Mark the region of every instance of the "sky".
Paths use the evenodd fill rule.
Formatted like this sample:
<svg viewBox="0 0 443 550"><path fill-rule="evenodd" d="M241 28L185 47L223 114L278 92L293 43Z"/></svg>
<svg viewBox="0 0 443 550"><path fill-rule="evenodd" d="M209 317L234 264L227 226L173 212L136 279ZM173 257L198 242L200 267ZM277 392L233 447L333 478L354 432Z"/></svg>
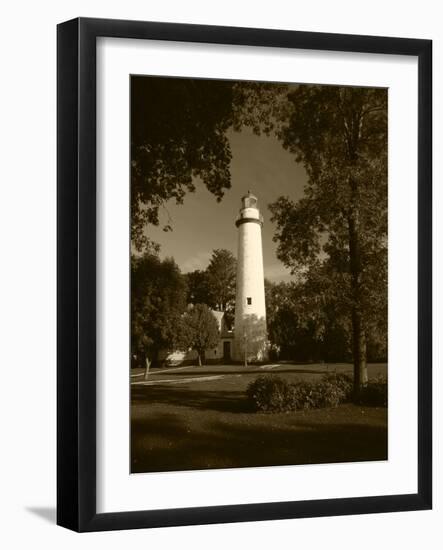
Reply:
<svg viewBox="0 0 443 550"><path fill-rule="evenodd" d="M173 256L183 273L198 269L203 271L207 267L213 250L219 248L229 249L237 257L237 229L234 224L240 208L240 199L249 190L258 197L259 208L264 218L262 232L264 267L265 277L274 282L291 280L290 272L276 257L277 244L272 241L276 226L270 221L271 215L268 205L282 195L286 195L295 200L302 196L307 177L303 166L295 162L295 156L286 151L275 137L257 136L249 129L245 129L240 132L229 131L228 136L232 150L231 171L231 189L227 190L221 202L217 203L215 198L201 182L196 181L196 192L186 194L183 205L176 205L174 200L167 202L164 209L160 212L160 227L147 227L147 235L161 246L160 254L162 258ZM169 221L173 230L165 233L161 226Z"/></svg>

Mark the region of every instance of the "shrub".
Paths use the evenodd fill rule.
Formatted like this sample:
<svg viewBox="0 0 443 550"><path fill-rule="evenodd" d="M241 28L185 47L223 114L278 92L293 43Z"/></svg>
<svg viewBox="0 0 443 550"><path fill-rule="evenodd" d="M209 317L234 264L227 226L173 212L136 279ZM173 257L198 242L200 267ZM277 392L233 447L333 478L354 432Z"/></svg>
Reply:
<svg viewBox="0 0 443 550"><path fill-rule="evenodd" d="M305 382L289 383L278 375L262 375L248 385L247 392L248 398L256 410L264 412L283 412L325 407L335 407L340 403L347 400L352 390L352 383L349 378L344 375L328 375L324 377L317 383Z"/></svg>
<svg viewBox="0 0 443 550"><path fill-rule="evenodd" d="M249 384L247 390L247 395L249 400L254 406L258 410L265 412L282 412L292 410L293 402L293 387L285 380L277 375L260 375L257 379Z"/></svg>
<svg viewBox="0 0 443 550"><path fill-rule="evenodd" d="M305 409L329 407L336 407L340 403L346 400L346 395L339 385L332 381L322 379L319 383L300 382L292 385L296 395L297 409Z"/></svg>
<svg viewBox="0 0 443 550"><path fill-rule="evenodd" d="M303 381L291 384L280 376L274 374L262 375L248 385L247 392L248 399L256 410L264 412L284 412L336 406L351 399L353 391L353 382L350 376L338 373L324 375L317 383ZM367 385L363 386L356 401L358 405L379 406L387 406L387 381L380 378L375 380L370 380Z"/></svg>
<svg viewBox="0 0 443 550"><path fill-rule="evenodd" d="M293 398L294 405L295 405L293 410L302 409L308 409L312 407L317 398L316 393L316 388L314 384L307 382L300 382L291 385L294 397Z"/></svg>
<svg viewBox="0 0 443 550"><path fill-rule="evenodd" d="M340 403L346 400L346 394L336 382L327 380L323 380L316 385L316 399L312 406L316 408L327 407L337 407L339 403Z"/></svg>
<svg viewBox="0 0 443 550"><path fill-rule="evenodd" d="M388 399L387 386L387 381L379 378L380 379L371 380L364 386L362 388L358 396L357 403L361 405L376 406L386 407Z"/></svg>
<svg viewBox="0 0 443 550"><path fill-rule="evenodd" d="M322 380L336 385L343 393L344 397L343 401L348 401L351 399L353 392L353 378L347 374L341 373L331 373L323 376Z"/></svg>

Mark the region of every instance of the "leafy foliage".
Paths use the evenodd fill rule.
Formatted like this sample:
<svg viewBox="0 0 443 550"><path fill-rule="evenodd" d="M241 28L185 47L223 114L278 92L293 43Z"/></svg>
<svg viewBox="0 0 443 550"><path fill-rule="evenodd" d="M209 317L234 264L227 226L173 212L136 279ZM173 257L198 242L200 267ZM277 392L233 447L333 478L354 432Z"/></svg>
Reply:
<svg viewBox="0 0 443 550"><path fill-rule="evenodd" d="M269 375L262 375L248 385L247 392L248 399L256 410L264 412L285 412L315 408L334 407L350 399L353 387L351 378L343 374L332 374L323 376L318 383L304 382L290 383L280 376L273 374Z"/></svg>
<svg viewBox="0 0 443 550"><path fill-rule="evenodd" d="M147 224L159 225L159 209L171 198L181 205L186 193L195 191L195 182L198 178L218 200L222 199L224 190L231 188L229 168L231 153L226 133L233 121L233 83L226 81L214 81L199 79L182 79L143 76L131 78L131 196L132 244L138 250L156 251L156 246L146 235L145 228ZM171 224L167 224L163 229L172 230Z"/></svg>
<svg viewBox="0 0 443 550"><path fill-rule="evenodd" d="M296 409L303 409L305 410L314 408L337 407L339 403L345 400L345 395L339 386L330 381L321 380L323 381L315 383L305 382L300 382L292 385L295 397Z"/></svg>
<svg viewBox="0 0 443 550"><path fill-rule="evenodd" d="M186 283L174 261L170 259L162 261L156 256L151 254L146 254L131 260L131 353L133 366L137 365L145 366L146 361L156 360L158 351L163 348L172 349L176 343L177 335L177 328L186 306Z"/></svg>
<svg viewBox="0 0 443 550"><path fill-rule="evenodd" d="M241 358L245 367L250 362L261 362L267 360L269 352L269 342L266 336L266 319L255 314L244 314L239 324L235 326L235 335L234 344L235 354L239 359Z"/></svg>
<svg viewBox="0 0 443 550"><path fill-rule="evenodd" d="M295 203L288 197L281 197L270 206L277 228L274 241L278 242L277 255L293 272L311 284L320 285L321 294L337 311L346 313L352 328L354 378L357 389L367 381L366 366L367 334L376 326L385 328L387 319L387 91L382 89L348 88L312 85L299 87L287 94L288 106L277 132L285 147L294 154L297 161L303 163L308 175L304 198ZM380 346L387 345L381 338Z"/></svg>
<svg viewBox="0 0 443 550"><path fill-rule="evenodd" d="M284 283L286 282L275 283L265 280L265 287L268 334L275 359L293 360L302 362L311 361L346 361L350 359L350 331L346 316L340 315L339 309L318 287L312 280Z"/></svg>
<svg viewBox="0 0 443 550"><path fill-rule="evenodd" d="M208 267L205 271L197 270L189 273L185 275L188 286L188 303L193 304L204 303L209 307L216 310L225 312L225 322L229 328L233 321L233 317L235 306L236 272L236 259L230 251L223 249L217 249L213 251Z"/></svg>
<svg viewBox="0 0 443 550"><path fill-rule="evenodd" d="M278 133L282 120L286 120L290 112L290 106L287 99L289 88L287 84L245 81L241 81L236 83L233 90L234 94L234 99L233 108L234 118L233 125L235 130L241 130L244 126L252 128L254 134L259 135L263 133L269 136L272 132ZM290 88L294 88L293 84Z"/></svg>
<svg viewBox="0 0 443 550"><path fill-rule="evenodd" d="M204 357L205 350L215 348L218 344L220 335L217 322L211 310L204 304L197 304L189 309L182 318L180 324L180 333L179 346L184 350L193 349L197 351L199 364L200 366Z"/></svg>
<svg viewBox="0 0 443 550"><path fill-rule="evenodd" d="M380 378L381 379L369 380L367 384L362 388L357 397L357 403L363 405L369 406L373 406L386 407L388 403L388 390L386 381Z"/></svg>
<svg viewBox="0 0 443 550"><path fill-rule="evenodd" d="M291 359L299 361L307 361L319 359L321 354L320 342L316 332L316 325L308 317L304 317L298 301L298 287L293 283L272 283L265 280L266 307L268 335L275 359Z"/></svg>
<svg viewBox="0 0 443 550"><path fill-rule="evenodd" d="M261 375L247 386L247 397L256 410L264 412L284 412L295 409L295 404L293 388L285 379L277 375Z"/></svg>
<svg viewBox="0 0 443 550"><path fill-rule="evenodd" d="M345 401L351 400L353 389L353 384L352 377L343 373L338 373L337 372L324 375L322 379L323 381L337 386L344 396L343 399Z"/></svg>
<svg viewBox="0 0 443 550"><path fill-rule="evenodd" d="M232 253L225 249L215 249L212 254L209 265L206 271L209 289L210 298L215 305L216 309L220 311L233 311L235 304L236 274L236 260Z"/></svg>
<svg viewBox="0 0 443 550"><path fill-rule="evenodd" d="M203 303L211 307L213 307L212 299L210 295L210 292L208 276L206 271L198 270L197 270L184 274L187 282L187 300L188 304L194 304Z"/></svg>

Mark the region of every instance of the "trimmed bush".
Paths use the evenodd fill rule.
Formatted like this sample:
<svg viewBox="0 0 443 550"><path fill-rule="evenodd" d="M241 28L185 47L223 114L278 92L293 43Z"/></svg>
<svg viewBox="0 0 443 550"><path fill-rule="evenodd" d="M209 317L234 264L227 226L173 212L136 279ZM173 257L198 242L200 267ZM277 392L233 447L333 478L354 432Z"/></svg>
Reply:
<svg viewBox="0 0 443 550"><path fill-rule="evenodd" d="M265 412L283 412L293 410L293 388L286 380L277 375L261 375L248 385L247 394L249 400L257 410Z"/></svg>
<svg viewBox="0 0 443 550"><path fill-rule="evenodd" d="M380 379L376 379L374 380L370 380L366 385L362 387L358 397L357 403L361 405L387 407L388 398L387 385L386 380Z"/></svg>
<svg viewBox="0 0 443 550"><path fill-rule="evenodd" d="M345 396L343 400L347 401L351 400L353 392L353 378L347 374L341 373L331 373L323 376L322 381L328 382L337 385L339 389L343 392L344 396Z"/></svg>
<svg viewBox="0 0 443 550"><path fill-rule="evenodd" d="M340 403L347 400L352 390L352 383L343 375L327 375L316 383L307 382L289 383L279 375L260 375L256 380L250 383L247 389L248 399L256 410L264 412L284 412L325 407L335 407Z"/></svg>
<svg viewBox="0 0 443 550"><path fill-rule="evenodd" d="M341 403L351 400L353 392L353 382L350 376L340 373L325 374L317 383L305 382L289 383L279 375L271 374L260 375L257 379L250 383L247 389L247 397L255 410L263 412L286 412L300 410L306 410L315 408L336 407ZM362 389L356 402L360 405L373 406L387 406L387 383L384 379L370 380Z"/></svg>

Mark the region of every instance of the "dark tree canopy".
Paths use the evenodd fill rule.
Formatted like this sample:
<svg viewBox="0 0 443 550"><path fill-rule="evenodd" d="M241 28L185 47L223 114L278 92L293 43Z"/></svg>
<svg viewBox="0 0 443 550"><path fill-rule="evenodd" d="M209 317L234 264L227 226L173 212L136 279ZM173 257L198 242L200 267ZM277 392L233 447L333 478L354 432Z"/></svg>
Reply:
<svg viewBox="0 0 443 550"><path fill-rule="evenodd" d="M223 249L217 249L213 251L208 267L205 271L198 270L185 274L188 288L187 298L188 304L206 304L209 308L225 312L225 322L227 327L231 327L233 321L235 306L236 272L236 259L230 251Z"/></svg>
<svg viewBox="0 0 443 550"><path fill-rule="evenodd" d="M288 96L292 109L288 119L281 127L279 134L285 147L295 154L297 160L305 166L309 178L304 198L296 203L283 196L271 206L277 226L276 240L279 244L278 253L282 260L295 271L303 270L316 263L320 252L333 257L333 261L337 264L349 262L349 221L353 216L358 215L359 238L365 249L365 258L370 262L372 253L386 248L387 216L387 90L377 89L345 88L322 86L300 86Z"/></svg>
<svg viewBox="0 0 443 550"><path fill-rule="evenodd" d="M298 362L314 361L345 362L352 359L352 329L348 307L343 302L340 292L340 286L335 283L333 275L320 271L314 276L313 272L305 281L273 283L265 280L267 324L272 359L292 360ZM383 314L379 314L377 319L382 322L374 323L368 333L367 352L369 361L387 361L386 328L383 322Z"/></svg>
<svg viewBox="0 0 443 550"><path fill-rule="evenodd" d="M197 304L189 309L185 314L181 320L180 341L180 347L184 350L192 349L197 351L199 364L200 366L204 358L205 350L215 348L218 344L220 335L217 321L214 315L208 307L204 304Z"/></svg>
<svg viewBox="0 0 443 550"><path fill-rule="evenodd" d="M326 295L320 291L311 281L286 283L272 283L267 280L265 285L268 332L272 350L276 359L294 360L298 362L315 361L346 361L350 359L349 328L346 323L346 318L341 318Z"/></svg>
<svg viewBox="0 0 443 550"><path fill-rule="evenodd" d="M173 260L169 259L162 261L155 255L145 255L131 260L131 355L134 363L142 366L156 359L158 352L162 349L172 350L176 343L178 328L182 315L186 307L186 283L177 266Z"/></svg>
<svg viewBox="0 0 443 550"><path fill-rule="evenodd" d="M286 197L281 197L270 207L277 227L275 239L278 244L278 257L296 273L307 279L317 279L326 274L329 281L335 284L327 284L329 293L340 292L340 304L347 309L352 320L352 331L355 383L357 388L366 381L366 356L367 334L375 317L382 322L386 319L387 275L387 91L383 89L347 88L328 86L299 86L288 94L288 108L277 132L284 145L306 168L308 179L304 197L296 203Z"/></svg>
<svg viewBox="0 0 443 550"><path fill-rule="evenodd" d="M145 228L147 224L159 225L159 209L170 199L182 204L185 193L195 191L195 179L199 178L219 201L225 190L230 188L230 171L231 153L226 131L233 123L233 83L226 81L214 81L199 79L148 77L132 77L131 84L131 196L132 240L134 248L155 250L155 246L146 235ZM165 230L172 228L167 223Z"/></svg>
<svg viewBox="0 0 443 550"><path fill-rule="evenodd" d="M187 303L195 305L204 303L210 307L214 307L212 301L210 294L209 283L206 269L205 271L199 270L195 270L184 275L187 283Z"/></svg>
<svg viewBox="0 0 443 550"><path fill-rule="evenodd" d="M233 311L235 304L236 274L236 260L233 254L229 251L225 249L217 249L213 251L208 267L206 271L209 289L209 293L212 303L217 310L222 311Z"/></svg>

